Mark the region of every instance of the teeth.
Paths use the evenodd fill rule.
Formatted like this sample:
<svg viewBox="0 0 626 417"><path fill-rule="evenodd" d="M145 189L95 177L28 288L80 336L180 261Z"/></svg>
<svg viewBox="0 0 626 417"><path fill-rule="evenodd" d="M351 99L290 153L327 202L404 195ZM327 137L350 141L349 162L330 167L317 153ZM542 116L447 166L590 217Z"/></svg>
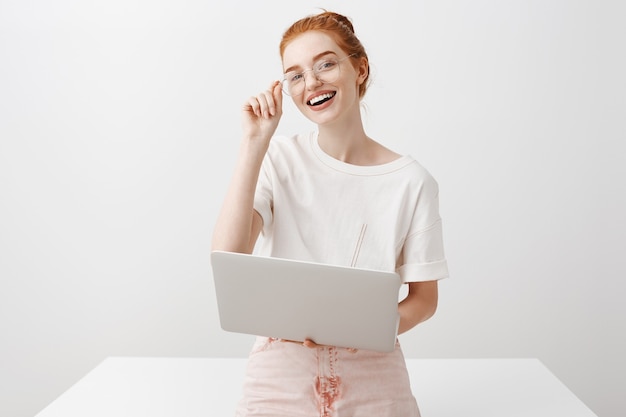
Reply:
<svg viewBox="0 0 626 417"><path fill-rule="evenodd" d="M334 93L327 93L320 95L313 98L308 102L312 105L314 105L323 100L331 98L334 96Z"/></svg>

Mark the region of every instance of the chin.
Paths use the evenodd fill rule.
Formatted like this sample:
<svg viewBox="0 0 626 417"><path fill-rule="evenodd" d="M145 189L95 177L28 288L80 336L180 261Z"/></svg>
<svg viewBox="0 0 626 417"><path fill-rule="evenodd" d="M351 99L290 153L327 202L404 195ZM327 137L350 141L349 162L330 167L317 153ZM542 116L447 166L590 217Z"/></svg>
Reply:
<svg viewBox="0 0 626 417"><path fill-rule="evenodd" d="M303 115L310 121L319 125L323 125L334 122L340 117L336 112L331 111L331 109L327 109L327 111L320 112L316 112L305 109Z"/></svg>
<svg viewBox="0 0 626 417"><path fill-rule="evenodd" d="M305 114L306 118L312 122L320 126L322 126L330 124L336 120L336 118L326 117L320 117L319 115L315 115Z"/></svg>

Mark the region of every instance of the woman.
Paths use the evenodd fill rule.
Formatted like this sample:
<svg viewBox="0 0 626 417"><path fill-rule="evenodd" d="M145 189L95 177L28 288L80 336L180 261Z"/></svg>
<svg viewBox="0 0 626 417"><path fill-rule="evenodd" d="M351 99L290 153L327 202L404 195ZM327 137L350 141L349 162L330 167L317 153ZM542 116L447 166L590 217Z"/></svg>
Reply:
<svg viewBox="0 0 626 417"><path fill-rule="evenodd" d="M437 280L447 276L438 206L438 188L434 178L411 157L397 154L366 135L361 119L360 102L366 91L369 74L368 58L348 18L335 13L325 12L298 20L285 32L280 47L285 79L271 83L268 90L248 99L243 108L243 137L233 177L214 231L213 250L252 253L261 234L258 252L263 255L398 272L408 286L408 295L399 304L399 334L407 331L435 314L438 299ZM301 343L258 337L250 355L243 397L237 409L238 416L376 416L411 417L420 415L411 391L404 358L399 343L392 354L317 345L312 339ZM318 126L317 130L289 138L273 136L282 114L283 93L289 96L301 112Z"/></svg>

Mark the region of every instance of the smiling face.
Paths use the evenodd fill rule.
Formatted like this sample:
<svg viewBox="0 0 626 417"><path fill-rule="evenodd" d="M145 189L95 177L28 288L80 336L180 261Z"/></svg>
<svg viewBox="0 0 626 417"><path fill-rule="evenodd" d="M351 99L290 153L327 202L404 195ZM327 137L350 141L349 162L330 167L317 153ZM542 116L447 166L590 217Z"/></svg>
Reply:
<svg viewBox="0 0 626 417"><path fill-rule="evenodd" d="M284 71L290 79L303 83L303 93L292 96L293 101L301 112L312 121L320 125L339 120L347 114L355 111L359 112L359 86L365 81L367 73L367 63L364 59L359 61L359 66L355 69L353 61L337 44L331 36L319 31L308 31L298 36L287 45L283 54L283 65Z"/></svg>

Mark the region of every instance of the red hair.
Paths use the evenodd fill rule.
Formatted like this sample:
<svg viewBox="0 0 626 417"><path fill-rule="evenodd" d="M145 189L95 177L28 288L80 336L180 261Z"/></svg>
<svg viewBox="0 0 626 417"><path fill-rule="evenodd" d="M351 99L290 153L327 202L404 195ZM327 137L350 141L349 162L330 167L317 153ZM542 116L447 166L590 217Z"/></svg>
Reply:
<svg viewBox="0 0 626 417"><path fill-rule="evenodd" d="M337 44L347 55L351 56L350 60L355 68L358 68L357 63L364 58L367 62L368 60L367 54L360 40L355 36L354 28L350 20L344 16L333 12L325 11L317 15L312 15L301 19L292 24L284 33L279 48L281 58L287 45L300 35L309 31L317 31L325 33L332 37ZM366 77L363 83L359 87L359 97L362 98L366 93L369 76L369 62L368 64Z"/></svg>

